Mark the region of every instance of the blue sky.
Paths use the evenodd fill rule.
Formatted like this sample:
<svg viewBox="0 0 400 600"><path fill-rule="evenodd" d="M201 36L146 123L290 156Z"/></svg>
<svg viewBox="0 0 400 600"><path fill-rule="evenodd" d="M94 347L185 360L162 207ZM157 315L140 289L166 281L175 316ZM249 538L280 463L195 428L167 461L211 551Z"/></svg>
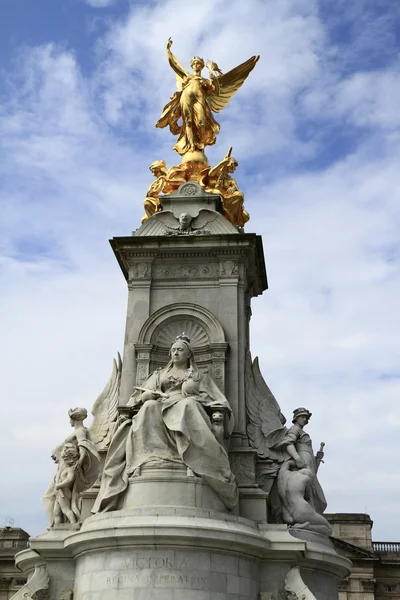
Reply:
<svg viewBox="0 0 400 600"><path fill-rule="evenodd" d="M374 520L374 539L399 541L400 530L396 529L400 483L397 458L400 454L399 299L400 113L399 6L391 0L336 0L224 0L141 2L94 0L40 0L33 9L31 0L3 0L0 9L0 241L2 338L3 394L7 425L0 440L0 469L7 488L0 497L0 522L8 517L34 535L47 526L40 499L55 470L49 452L68 432L67 410L73 406L91 406L106 382L116 351L122 350L126 304L126 285L106 240L114 236L127 235L140 224L143 197L152 179L147 166L161 157L171 166L179 162L170 132L153 127L176 85L165 58L165 41L172 36L174 52L185 66L195 53L214 60L226 71L256 53L262 57L244 86L218 118L222 128L216 145L207 151L210 163L217 163L230 145L240 165L235 175L252 217L245 230L263 235L270 289L253 303L252 349L286 416L298 405L306 405L314 414L309 428L316 446L326 441L326 461L320 473L331 512L369 512Z"/></svg>

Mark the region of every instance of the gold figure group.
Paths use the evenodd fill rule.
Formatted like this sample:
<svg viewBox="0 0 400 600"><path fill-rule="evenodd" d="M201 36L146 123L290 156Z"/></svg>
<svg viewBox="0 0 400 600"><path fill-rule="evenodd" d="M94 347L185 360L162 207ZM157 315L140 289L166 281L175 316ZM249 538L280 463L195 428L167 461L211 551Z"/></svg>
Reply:
<svg viewBox="0 0 400 600"><path fill-rule="evenodd" d="M221 195L222 212L226 219L236 226L243 227L250 217L243 206L244 196L239 189L235 180L230 174L234 172L239 163L231 156L231 147L226 156L214 167L205 166L205 163L193 162L184 163L167 169L165 161L160 159L151 164L150 169L156 179L150 186L144 202L145 215L142 219L143 223L156 212L161 211L160 194L168 194L178 189L181 184L190 181L197 181L206 192Z"/></svg>
<svg viewBox="0 0 400 600"><path fill-rule="evenodd" d="M234 172L239 163L231 156L232 147L223 159L214 167L209 167L204 151L205 146L214 145L220 126L214 118L212 112L220 112L229 102L232 97L241 86L258 61L259 56L254 56L224 75L216 63L209 61L205 64L203 59L197 56L189 63L194 73L190 74L170 51L172 43L171 37L167 43L167 53L168 61L176 76L178 90L164 108L155 126L161 128L168 126L172 134L179 136L174 148L182 157L182 164L167 169L165 161L159 160L151 164L150 169L156 179L150 186L144 203L146 215L142 218L143 222L162 209L159 195L173 193L183 182L196 181L207 191L221 196L223 212L224 216L235 226L243 227L249 219L249 215L243 208L244 197L230 173ZM209 71L209 79L202 77L201 73L206 65Z"/></svg>

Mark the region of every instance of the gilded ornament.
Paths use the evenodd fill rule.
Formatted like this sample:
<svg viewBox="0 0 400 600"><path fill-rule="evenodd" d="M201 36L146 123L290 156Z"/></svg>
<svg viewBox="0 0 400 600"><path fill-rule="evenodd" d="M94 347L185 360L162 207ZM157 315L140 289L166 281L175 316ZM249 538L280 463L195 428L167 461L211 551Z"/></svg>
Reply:
<svg viewBox="0 0 400 600"><path fill-rule="evenodd" d="M190 63L193 73L189 73L181 64L171 51L172 41L170 37L167 43L167 53L168 61L176 76L178 89L164 108L155 126L159 128L168 127L173 135L177 135L178 139L174 148L182 158L181 163L168 169L164 160L158 160L152 163L149 168L155 178L148 190L144 202L145 215L141 218L143 223L156 213L162 211L161 197L175 191L186 183L185 196L196 195L196 189L189 182L198 183L208 193L219 195L221 199L223 216L235 226L241 229L250 218L243 205L244 197L232 175L239 164L231 155L232 147L217 165L210 167L204 152L204 147L215 144L220 128L212 113L218 113L225 107L244 82L259 60L259 56L254 56L228 72L224 74L215 62L209 60L206 64L201 57L195 56ZM201 74L206 65L208 69L210 78L204 78Z"/></svg>
<svg viewBox="0 0 400 600"><path fill-rule="evenodd" d="M228 104L232 97L242 85L257 63L259 56L254 56L225 74L211 61L207 61L207 66L202 58L195 56L190 63L193 73L189 73L181 64L171 51L172 40L170 37L167 43L167 55L168 61L176 76L178 90L164 108L155 126L161 128L169 126L171 133L179 136L174 148L182 157L190 153L194 154L185 157L183 162L194 160L204 160L204 147L215 144L216 137L220 130L220 126L214 118L212 112L218 113ZM202 77L201 73L206 65L209 71L209 79ZM177 124L180 119L182 124Z"/></svg>

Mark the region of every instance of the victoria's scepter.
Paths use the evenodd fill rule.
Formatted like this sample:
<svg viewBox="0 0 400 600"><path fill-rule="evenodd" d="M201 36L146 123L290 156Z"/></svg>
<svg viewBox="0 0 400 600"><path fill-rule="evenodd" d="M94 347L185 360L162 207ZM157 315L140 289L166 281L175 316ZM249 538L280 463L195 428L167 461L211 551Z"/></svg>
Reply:
<svg viewBox="0 0 400 600"><path fill-rule="evenodd" d="M135 389L144 392L150 392L155 394L158 396L163 399L169 399L169 395L158 391L145 388L137 386L135 386Z"/></svg>

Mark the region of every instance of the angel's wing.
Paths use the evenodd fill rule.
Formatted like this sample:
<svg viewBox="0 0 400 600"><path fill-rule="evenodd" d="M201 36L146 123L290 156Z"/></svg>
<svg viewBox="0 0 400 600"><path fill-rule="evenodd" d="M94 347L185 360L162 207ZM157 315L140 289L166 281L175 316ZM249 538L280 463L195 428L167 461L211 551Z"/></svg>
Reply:
<svg viewBox="0 0 400 600"><path fill-rule="evenodd" d="M249 74L254 68L260 57L255 55L243 63L226 73L214 79L218 83L219 92L208 96L208 102L212 111L218 113L228 104L232 97L242 85Z"/></svg>
<svg viewBox="0 0 400 600"><path fill-rule="evenodd" d="M199 230L205 228L206 225L212 222L219 217L219 213L205 209L199 211L199 215L193 220L191 226L193 230Z"/></svg>
<svg viewBox="0 0 400 600"><path fill-rule="evenodd" d="M64 442L60 444L52 451L52 455L51 455L54 461L54 462L58 463L59 462L61 458L61 454L64 446Z"/></svg>
<svg viewBox="0 0 400 600"><path fill-rule="evenodd" d="M93 422L90 428L90 438L97 446L98 450L106 449L110 442L113 425L117 418L118 414L117 410L122 367L122 361L119 352L117 362L114 358L112 373L105 387L95 402L92 409Z"/></svg>
<svg viewBox="0 0 400 600"><path fill-rule="evenodd" d="M266 438L273 430L281 429L283 434L286 430L284 426L286 419L282 414L278 403L271 391L265 382L259 369L258 358L252 362L250 351L246 355L245 376L245 386L246 406L248 418L247 432L252 446L256 449L259 456L263 458L267 458L272 457L269 449L266 444Z"/></svg>

